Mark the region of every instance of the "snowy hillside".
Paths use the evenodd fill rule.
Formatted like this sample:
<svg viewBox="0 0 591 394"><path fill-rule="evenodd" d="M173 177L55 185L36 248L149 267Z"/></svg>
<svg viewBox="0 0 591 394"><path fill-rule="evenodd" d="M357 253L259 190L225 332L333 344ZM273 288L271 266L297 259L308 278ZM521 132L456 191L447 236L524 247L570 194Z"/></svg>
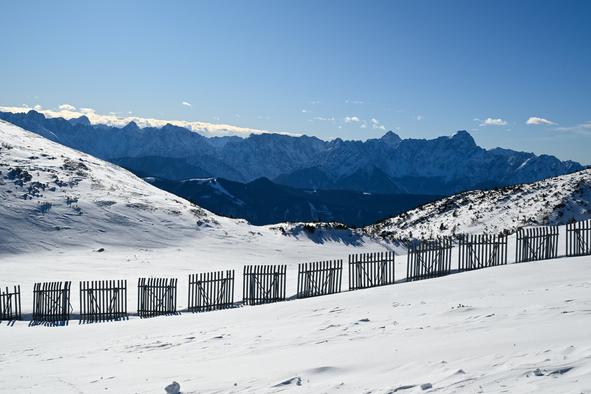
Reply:
<svg viewBox="0 0 591 394"><path fill-rule="evenodd" d="M164 241L198 235L203 229L219 227L219 223L213 215L175 196L152 187L130 173L114 165L62 146L0 120L0 194L2 202L0 206L0 252L24 251L57 246L78 246L88 245L94 247L117 244L142 243L157 245Z"/></svg>
<svg viewBox="0 0 591 394"><path fill-rule="evenodd" d="M26 321L0 327L0 391L30 393L164 393L164 388L174 380L180 384L182 393L406 393L591 393L591 344L589 340L589 311L591 307L591 261L589 256L523 264L514 264L440 278L289 302L214 312L96 324L71 323L65 327L28 327Z"/></svg>
<svg viewBox="0 0 591 394"><path fill-rule="evenodd" d="M591 170L587 169L571 174L547 179L533 183L483 191L472 191L459 194L430 203L367 228L369 233L386 237L399 238L431 238L440 235L447 235L463 233L489 233L514 232L518 227L530 225L565 224L573 219L582 220L591 218Z"/></svg>

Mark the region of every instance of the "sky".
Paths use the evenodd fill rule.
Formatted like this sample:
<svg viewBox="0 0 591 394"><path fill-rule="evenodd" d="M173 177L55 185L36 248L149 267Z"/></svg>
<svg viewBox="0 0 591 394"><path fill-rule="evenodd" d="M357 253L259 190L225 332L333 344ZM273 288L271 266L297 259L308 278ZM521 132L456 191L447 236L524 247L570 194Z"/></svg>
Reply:
<svg viewBox="0 0 591 394"><path fill-rule="evenodd" d="M228 124L253 129L317 136L321 138L367 139L381 136L390 129L404 138L432 138L468 129L478 144L489 149L498 146L538 153L546 153L591 165L591 1L341 1L108 1L0 1L0 106L81 111L97 115Z"/></svg>

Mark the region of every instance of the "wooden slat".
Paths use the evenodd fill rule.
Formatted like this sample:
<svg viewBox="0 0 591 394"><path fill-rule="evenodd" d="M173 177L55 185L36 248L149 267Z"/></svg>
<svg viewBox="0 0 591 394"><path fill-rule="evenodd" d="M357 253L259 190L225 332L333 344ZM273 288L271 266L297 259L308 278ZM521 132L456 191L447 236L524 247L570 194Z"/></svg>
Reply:
<svg viewBox="0 0 591 394"><path fill-rule="evenodd" d="M379 253L373 253L353 254L348 256L349 278L349 290L353 290L373 287L387 285L395 283L395 252L381 252Z"/></svg>
<svg viewBox="0 0 591 394"><path fill-rule="evenodd" d="M515 262L527 262L548 259L552 259L558 257L558 243L559 231L558 226L541 226L543 227L525 228L519 229L517 233L516 254Z"/></svg>
<svg viewBox="0 0 591 394"><path fill-rule="evenodd" d="M243 275L243 303L246 305L253 305L281 301L285 300L286 296L286 277L287 265L273 265L251 266L244 266Z"/></svg>
<svg viewBox="0 0 591 394"><path fill-rule="evenodd" d="M318 296L337 293L341 291L342 277L342 260L336 260L332 261L327 261L298 264L298 269L297 298L302 298Z"/></svg>
<svg viewBox="0 0 591 394"><path fill-rule="evenodd" d="M406 280L410 281L430 278L442 276L451 273L451 254L453 243L450 237L446 237L438 239L432 240L411 241L407 246L408 251L407 256L407 275Z"/></svg>
<svg viewBox="0 0 591 394"><path fill-rule="evenodd" d="M80 317L81 321L90 322L113 320L127 318L128 314L127 309L127 280L104 280L102 281L84 281L80 282Z"/></svg>
<svg viewBox="0 0 591 394"><path fill-rule="evenodd" d="M140 317L149 317L168 314L175 314L177 310L177 278L138 278L138 295L137 312Z"/></svg>

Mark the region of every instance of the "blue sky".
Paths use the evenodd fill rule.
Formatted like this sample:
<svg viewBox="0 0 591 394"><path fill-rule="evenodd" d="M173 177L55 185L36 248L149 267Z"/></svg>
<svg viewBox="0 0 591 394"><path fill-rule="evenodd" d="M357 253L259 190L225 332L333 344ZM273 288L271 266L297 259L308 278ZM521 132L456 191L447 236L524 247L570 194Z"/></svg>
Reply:
<svg viewBox="0 0 591 394"><path fill-rule="evenodd" d="M225 123L267 130L308 134L324 138L364 139L378 137L391 128L404 137L430 138L466 128L484 148L498 146L549 154L591 165L591 1L416 1L174 1L170 2L130 1L71 2L3 1L0 16L0 106L37 105L53 109L64 103L93 109L98 113L134 114L154 118Z"/></svg>

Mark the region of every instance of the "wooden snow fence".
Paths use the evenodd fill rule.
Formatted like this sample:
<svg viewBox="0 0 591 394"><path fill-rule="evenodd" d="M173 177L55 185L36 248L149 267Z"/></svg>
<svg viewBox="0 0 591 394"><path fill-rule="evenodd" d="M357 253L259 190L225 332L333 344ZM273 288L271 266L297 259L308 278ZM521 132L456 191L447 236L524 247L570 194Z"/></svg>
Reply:
<svg viewBox="0 0 591 394"><path fill-rule="evenodd" d="M447 275L451 273L451 256L453 244L451 237L439 238L441 239L413 241L408 244L407 265L407 275L406 280L411 281L437 277Z"/></svg>
<svg viewBox="0 0 591 394"><path fill-rule="evenodd" d="M84 281L80 282L80 321L85 322L94 322L112 320L126 319L128 315L127 308L127 280L102 280L100 281Z"/></svg>
<svg viewBox="0 0 591 394"><path fill-rule="evenodd" d="M377 253L372 253L352 254L348 256L349 280L349 290L354 290L379 286L387 285L395 283L395 252L379 252Z"/></svg>
<svg viewBox="0 0 591 394"><path fill-rule="evenodd" d="M518 230L517 234L516 255L515 261L516 263L550 259L558 257L558 248L559 230L558 226L547 226L543 227L523 228Z"/></svg>
<svg viewBox="0 0 591 394"><path fill-rule="evenodd" d="M464 235L459 236L458 270L465 271L490 267L507 264L507 237L503 236L482 234L476 235Z"/></svg>
<svg viewBox="0 0 591 394"><path fill-rule="evenodd" d="M587 220L585 221L575 222L567 224L566 229L566 256L571 257L576 256L591 255L591 220Z"/></svg>
<svg viewBox="0 0 591 394"><path fill-rule="evenodd" d="M67 322L70 318L71 305L70 300L71 281L65 281L63 282L51 282L35 283L33 293L33 313L32 318L33 322L46 322L58 324Z"/></svg>
<svg viewBox="0 0 591 394"><path fill-rule="evenodd" d="M188 302L188 310L191 312L202 312L230 308L234 306L234 292L235 270L233 270L194 274L189 275Z"/></svg>
<svg viewBox="0 0 591 394"><path fill-rule="evenodd" d="M11 291L9 287L5 287L5 291L0 287L0 321L7 321L20 320L22 316L21 315L21 294L19 285L15 285Z"/></svg>
<svg viewBox="0 0 591 394"><path fill-rule="evenodd" d="M244 267L243 276L243 305L255 305L282 301L286 299L286 277L287 265L249 265Z"/></svg>
<svg viewBox="0 0 591 394"><path fill-rule="evenodd" d="M319 296L337 293L341 292L343 260L335 260L333 261L326 261L298 264L297 298L303 298Z"/></svg>
<svg viewBox="0 0 591 394"><path fill-rule="evenodd" d="M138 299L137 312L140 317L151 317L161 315L176 314L177 310L177 279L173 278L138 278Z"/></svg>

